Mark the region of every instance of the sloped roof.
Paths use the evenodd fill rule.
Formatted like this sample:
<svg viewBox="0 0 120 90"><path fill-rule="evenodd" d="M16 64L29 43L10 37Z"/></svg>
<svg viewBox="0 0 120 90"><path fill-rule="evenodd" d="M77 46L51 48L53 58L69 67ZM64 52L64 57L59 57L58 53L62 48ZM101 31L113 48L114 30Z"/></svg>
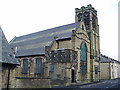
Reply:
<svg viewBox="0 0 120 90"><path fill-rule="evenodd" d="M111 63L115 62L120 63L120 62L109 57L102 54L101 55L100 62L102 63L106 63L113 62Z"/></svg>
<svg viewBox="0 0 120 90"><path fill-rule="evenodd" d="M45 30L30 34L18 37L15 37L10 43L11 47L16 48L14 47L18 47L15 49L17 50L16 53L16 57L22 56L37 55L45 54L45 46L50 46L55 39L56 38L58 39L71 38L72 34L72 30L74 30L79 27L80 23L78 22L76 23L74 23L70 24L57 27Z"/></svg>
<svg viewBox="0 0 120 90"><path fill-rule="evenodd" d="M108 63L113 61L109 58L104 56L101 56L100 61L102 63Z"/></svg>
<svg viewBox="0 0 120 90"><path fill-rule="evenodd" d="M13 55L13 53L9 44L1 28L0 29L0 43L1 41L0 46L0 55L3 55L1 56L0 57L0 61L1 63L14 64L19 64L18 59L17 61Z"/></svg>

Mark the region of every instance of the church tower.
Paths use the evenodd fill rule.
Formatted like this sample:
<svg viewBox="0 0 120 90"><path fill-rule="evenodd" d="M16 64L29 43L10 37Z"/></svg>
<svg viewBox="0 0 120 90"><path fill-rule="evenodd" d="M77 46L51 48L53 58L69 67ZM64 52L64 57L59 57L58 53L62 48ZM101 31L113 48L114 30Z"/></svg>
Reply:
<svg viewBox="0 0 120 90"><path fill-rule="evenodd" d="M100 72L99 74L100 66L99 68L100 64L99 66L100 52L100 47L99 32L99 27L98 22L97 11L93 8L91 4L90 4L88 5L87 6L87 7L82 6L80 9L78 8L75 9L75 15L76 13L75 18L75 22L80 22L82 20L84 21L85 25L90 41L90 53L91 65L91 69L90 67L91 71L91 81L93 81L95 79L100 78Z"/></svg>

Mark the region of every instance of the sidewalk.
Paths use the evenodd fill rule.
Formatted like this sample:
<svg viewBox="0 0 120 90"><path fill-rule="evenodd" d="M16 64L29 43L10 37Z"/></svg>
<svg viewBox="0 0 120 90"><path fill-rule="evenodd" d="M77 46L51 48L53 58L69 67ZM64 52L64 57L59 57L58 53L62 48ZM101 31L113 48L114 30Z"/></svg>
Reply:
<svg viewBox="0 0 120 90"><path fill-rule="evenodd" d="M82 84L77 84L77 83L73 85L69 85L72 86L79 86L90 85L91 84L100 83L106 81L110 81L108 80L99 80L101 81L96 81L88 83ZM112 80L117 80L118 79L119 82L120 80L120 78L116 78L114 79L109 79Z"/></svg>
<svg viewBox="0 0 120 90"><path fill-rule="evenodd" d="M88 83L82 84L76 83L72 83L72 85L66 86L54 86L51 88L76 88L76 90L78 89L79 90L81 87L81 89L85 88L89 88L87 90L90 88L92 88L97 89L97 88L102 89L100 88L104 89L108 88L112 90L114 90L110 88L118 88L118 84L117 84L118 82L120 86L120 82L119 81L120 79L112 79L110 80L102 80ZM91 90L92 89L90 89L90 90Z"/></svg>
<svg viewBox="0 0 120 90"><path fill-rule="evenodd" d="M70 85L73 86L81 86L93 84L98 83L100 83L107 80L99 80L101 81L96 81L88 83L80 84L75 83L77 84L75 85Z"/></svg>
<svg viewBox="0 0 120 90"><path fill-rule="evenodd" d="M81 84L77 83L73 83L69 86L54 86L51 88L75 88L79 86L83 86L93 84L98 83L100 83L107 80L99 80L101 81L96 81L88 83Z"/></svg>

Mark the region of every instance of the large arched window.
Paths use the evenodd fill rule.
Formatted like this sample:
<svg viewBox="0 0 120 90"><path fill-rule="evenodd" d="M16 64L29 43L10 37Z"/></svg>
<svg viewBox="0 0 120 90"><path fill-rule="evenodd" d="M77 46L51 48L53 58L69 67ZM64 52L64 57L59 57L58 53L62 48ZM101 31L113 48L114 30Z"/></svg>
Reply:
<svg viewBox="0 0 120 90"><path fill-rule="evenodd" d="M87 71L87 48L85 43L82 43L80 49L80 72L82 73L86 73Z"/></svg>

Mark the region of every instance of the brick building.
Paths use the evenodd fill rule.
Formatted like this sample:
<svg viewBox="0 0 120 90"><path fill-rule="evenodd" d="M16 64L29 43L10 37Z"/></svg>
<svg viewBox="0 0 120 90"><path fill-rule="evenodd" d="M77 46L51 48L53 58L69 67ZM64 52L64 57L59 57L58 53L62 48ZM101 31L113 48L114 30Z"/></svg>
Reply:
<svg viewBox="0 0 120 90"><path fill-rule="evenodd" d="M13 50L15 53L15 57L19 60L20 64L20 65L16 70L16 82L15 87L17 88L21 87L26 88L36 88L47 87L51 87L51 85L69 85L74 82L75 83L86 83L94 81L98 81L100 78L100 71L99 73L100 67L100 54L99 27L98 22L97 11L90 5L86 6L88 7L81 7L80 9L76 8L75 11L75 23L70 24L57 27L41 31L26 35L18 37L15 37L12 41L11 39L10 45Z"/></svg>

